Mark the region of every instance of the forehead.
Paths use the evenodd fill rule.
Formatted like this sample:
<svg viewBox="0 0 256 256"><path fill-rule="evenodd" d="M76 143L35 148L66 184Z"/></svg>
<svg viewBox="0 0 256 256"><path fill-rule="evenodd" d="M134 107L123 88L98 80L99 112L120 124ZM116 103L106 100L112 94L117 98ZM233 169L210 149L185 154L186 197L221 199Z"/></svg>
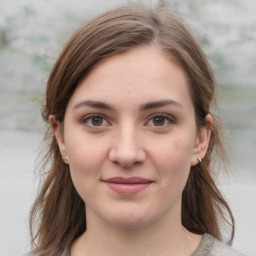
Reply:
<svg viewBox="0 0 256 256"><path fill-rule="evenodd" d="M188 87L187 78L184 71L176 64L168 58L155 46L144 46L132 49L126 52L116 54L105 59L96 65L94 69L89 74L81 83L75 91L70 101L71 106L75 104L80 100L84 100L88 99L110 101L109 103L125 106L130 106L130 102L140 104L144 101L162 100L164 98L169 98L191 107L192 103Z"/></svg>

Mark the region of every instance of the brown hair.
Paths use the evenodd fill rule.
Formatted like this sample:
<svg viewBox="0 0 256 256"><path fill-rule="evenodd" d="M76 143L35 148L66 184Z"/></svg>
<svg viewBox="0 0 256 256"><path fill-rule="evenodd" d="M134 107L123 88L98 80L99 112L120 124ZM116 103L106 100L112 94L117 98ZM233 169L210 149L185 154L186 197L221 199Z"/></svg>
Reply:
<svg viewBox="0 0 256 256"><path fill-rule="evenodd" d="M185 70L188 78L196 115L196 120L198 128L205 126L205 115L210 112L211 105L215 103L216 88L213 74L206 58L199 44L190 33L181 20L173 11L150 10L141 6L127 6L110 11L94 19L80 28L69 40L52 69L48 82L46 92L46 102L43 112L43 116L49 127L45 137L49 143L43 166L48 170L42 178L42 185L32 208L30 218L30 228L34 250L41 255L55 255L69 249L74 240L86 230L85 204L75 190L70 176L69 167L65 165L61 157L56 139L50 127L48 119L50 114L55 115L57 121L63 122L68 101L79 84L88 74L99 61L116 53L126 51L137 46L152 44L161 49L164 54ZM203 162L191 168L190 174L183 193L182 204L182 222L185 228L194 233L201 234L208 233L221 240L221 223L226 222L231 227L230 244L234 234L234 220L230 208L218 189L213 179L212 164L213 156L226 162L225 151L221 141L221 127L216 117L212 113L214 120L209 148Z"/></svg>

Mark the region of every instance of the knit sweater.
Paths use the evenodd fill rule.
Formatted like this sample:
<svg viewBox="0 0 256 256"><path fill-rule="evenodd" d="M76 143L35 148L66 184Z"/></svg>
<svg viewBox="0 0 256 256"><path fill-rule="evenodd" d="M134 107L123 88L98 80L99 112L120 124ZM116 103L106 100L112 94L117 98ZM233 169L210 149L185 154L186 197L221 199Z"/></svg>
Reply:
<svg viewBox="0 0 256 256"><path fill-rule="evenodd" d="M244 255L236 251L230 247L220 241L216 239L212 236L208 234L204 234L202 240L197 249L192 255L193 256L244 256Z"/></svg>

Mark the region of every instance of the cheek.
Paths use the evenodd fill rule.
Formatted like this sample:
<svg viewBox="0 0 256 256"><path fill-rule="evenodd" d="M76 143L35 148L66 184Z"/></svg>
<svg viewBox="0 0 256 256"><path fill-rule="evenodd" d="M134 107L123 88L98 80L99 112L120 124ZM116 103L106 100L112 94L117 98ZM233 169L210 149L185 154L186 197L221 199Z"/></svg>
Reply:
<svg viewBox="0 0 256 256"><path fill-rule="evenodd" d="M177 136L176 138L172 139L156 148L154 154L155 155L154 160L157 171L158 169L158 174L163 183L169 189L170 187L177 192L183 190L186 183L187 178L189 174L191 164L191 160L193 151L193 144L191 139L185 137L181 138Z"/></svg>
<svg viewBox="0 0 256 256"><path fill-rule="evenodd" d="M100 175L101 168L104 164L105 154L102 140L101 143L97 143L97 139L96 141L89 140L91 139L84 136L79 136L76 132L76 136L67 136L65 143L66 147L66 151L69 159L69 164L72 181L77 191L81 197L84 201L93 190L93 188Z"/></svg>
<svg viewBox="0 0 256 256"><path fill-rule="evenodd" d="M163 143L157 148L156 153L160 159L161 158L162 158L161 162L169 163L170 166L183 166L184 164L190 166L191 160L193 153L193 146L194 144L192 139L187 136L177 136L175 137L170 139Z"/></svg>
<svg viewBox="0 0 256 256"><path fill-rule="evenodd" d="M88 203L89 199L94 197L93 192L96 186L96 181L99 179L101 168L103 164L103 158L104 153L101 148L100 148L95 144L89 144L82 141L83 140L77 141L72 140L72 143L67 143L67 153L69 157L69 162L70 170L72 181L78 193L85 203Z"/></svg>
<svg viewBox="0 0 256 256"><path fill-rule="evenodd" d="M70 166L74 171L80 171L86 174L92 172L97 169L97 166L100 165L106 156L106 142L101 139L96 140L82 134L79 136L76 132L76 136L71 136L66 139L66 148L67 154L69 158Z"/></svg>

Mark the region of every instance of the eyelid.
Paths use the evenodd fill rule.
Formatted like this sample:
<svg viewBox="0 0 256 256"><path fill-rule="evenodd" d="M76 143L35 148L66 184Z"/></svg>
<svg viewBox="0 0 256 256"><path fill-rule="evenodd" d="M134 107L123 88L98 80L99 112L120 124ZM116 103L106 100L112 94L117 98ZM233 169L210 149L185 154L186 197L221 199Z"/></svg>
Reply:
<svg viewBox="0 0 256 256"><path fill-rule="evenodd" d="M150 122L154 117L164 117L165 119L166 120L170 123L175 123L175 118L168 114L162 113L158 113L151 115L146 123L146 124ZM155 127L162 128L160 127L165 127L169 124L161 126L156 126L155 124ZM149 124L148 126L150 126Z"/></svg>
<svg viewBox="0 0 256 256"><path fill-rule="evenodd" d="M89 114L85 116L81 119L81 123L85 124L86 123L88 127L99 128L106 127L104 126L108 126L110 125L110 121L109 123L107 116L106 118L103 114L96 113L92 113L94 114ZM94 117L100 117L105 120L108 124L108 125L93 126L93 125L88 124L88 120L89 120Z"/></svg>
<svg viewBox="0 0 256 256"><path fill-rule="evenodd" d="M96 113L92 113L94 114L89 114L85 116L81 119L81 123L85 124L86 126L90 128L94 128L99 129L108 126L112 125L111 124L106 116L102 114ZM162 113L155 113L157 114L152 114L148 119L148 121L144 124L147 126L152 126L160 128L163 128L169 125L170 124L175 123L175 118L168 114ZM161 126L154 125L149 123L154 117L163 117L167 122L168 120L168 124L165 124ZM94 117L99 117L103 119L108 124L103 124L98 126L96 125L89 124L88 121L89 120Z"/></svg>

